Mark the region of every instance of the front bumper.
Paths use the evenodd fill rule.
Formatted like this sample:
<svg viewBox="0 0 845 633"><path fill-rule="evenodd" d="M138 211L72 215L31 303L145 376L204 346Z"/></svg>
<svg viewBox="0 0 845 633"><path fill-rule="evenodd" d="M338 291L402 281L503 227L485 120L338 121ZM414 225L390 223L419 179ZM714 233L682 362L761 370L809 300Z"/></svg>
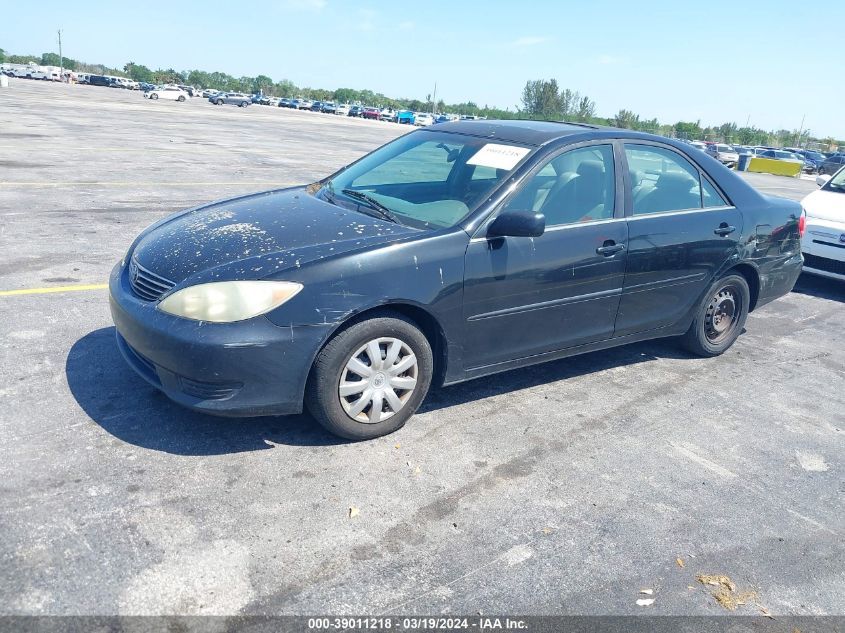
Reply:
<svg viewBox="0 0 845 633"><path fill-rule="evenodd" d="M817 275L845 281L845 244L840 236L845 235L841 224L814 219L807 222L806 232L802 240L802 250L806 257L804 268L806 272Z"/></svg>
<svg viewBox="0 0 845 633"><path fill-rule="evenodd" d="M138 299L130 288L126 268L119 264L113 269L110 279L110 310L116 327L118 347L129 365L144 379L180 405L212 414L238 417L247 416L292 414L301 412L305 384L313 359L330 331L330 325L315 325L278 327L263 316L231 324L204 323L172 316L157 310L155 304Z"/></svg>

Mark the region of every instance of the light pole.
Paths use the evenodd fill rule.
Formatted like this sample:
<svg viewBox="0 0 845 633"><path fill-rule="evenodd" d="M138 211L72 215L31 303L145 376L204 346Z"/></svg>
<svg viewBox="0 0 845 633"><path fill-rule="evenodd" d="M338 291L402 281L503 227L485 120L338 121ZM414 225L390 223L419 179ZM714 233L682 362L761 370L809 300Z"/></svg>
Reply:
<svg viewBox="0 0 845 633"><path fill-rule="evenodd" d="M62 42L62 33L61 29L58 29L58 41L60 61L60 82L64 81L63 72L63 65Z"/></svg>

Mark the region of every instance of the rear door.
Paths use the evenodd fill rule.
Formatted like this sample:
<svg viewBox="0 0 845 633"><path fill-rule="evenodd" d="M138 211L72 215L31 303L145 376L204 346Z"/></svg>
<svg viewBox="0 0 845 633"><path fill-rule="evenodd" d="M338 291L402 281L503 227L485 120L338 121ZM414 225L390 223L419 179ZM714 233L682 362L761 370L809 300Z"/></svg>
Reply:
<svg viewBox="0 0 845 633"><path fill-rule="evenodd" d="M679 321L699 298L718 271L738 251L743 228L741 214L697 166L676 149L656 143L639 141L624 144L624 152L630 185L626 209L628 221L628 252L624 284L614 336L622 336L671 326Z"/></svg>

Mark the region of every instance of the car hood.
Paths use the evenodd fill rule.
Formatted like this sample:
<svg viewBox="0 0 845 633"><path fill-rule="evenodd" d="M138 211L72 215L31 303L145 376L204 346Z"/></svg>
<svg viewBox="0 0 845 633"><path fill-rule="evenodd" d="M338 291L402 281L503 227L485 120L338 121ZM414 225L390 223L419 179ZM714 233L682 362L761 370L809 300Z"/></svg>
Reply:
<svg viewBox="0 0 845 633"><path fill-rule="evenodd" d="M845 193L840 193L823 190L818 190L805 197L802 201L802 205L806 211L808 217L845 224Z"/></svg>
<svg viewBox="0 0 845 633"><path fill-rule="evenodd" d="M303 187L262 193L224 201L177 214L151 227L138 240L131 255L141 266L177 284L193 276L223 279L260 279L284 269L301 267L317 259L323 259L394 241L406 236L416 234L418 230L389 222L324 202L307 193ZM213 271L212 276L200 274Z"/></svg>

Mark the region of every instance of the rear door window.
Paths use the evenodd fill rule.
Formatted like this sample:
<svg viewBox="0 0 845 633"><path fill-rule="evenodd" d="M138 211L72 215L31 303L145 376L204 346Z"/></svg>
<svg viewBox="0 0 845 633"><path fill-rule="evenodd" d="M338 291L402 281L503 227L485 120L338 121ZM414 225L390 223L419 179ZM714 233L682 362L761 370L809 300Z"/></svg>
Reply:
<svg viewBox="0 0 845 633"><path fill-rule="evenodd" d="M677 152L662 147L633 144L625 144L625 151L632 183L631 193L634 216L675 211L693 210L708 207L726 206L727 202L690 161Z"/></svg>

